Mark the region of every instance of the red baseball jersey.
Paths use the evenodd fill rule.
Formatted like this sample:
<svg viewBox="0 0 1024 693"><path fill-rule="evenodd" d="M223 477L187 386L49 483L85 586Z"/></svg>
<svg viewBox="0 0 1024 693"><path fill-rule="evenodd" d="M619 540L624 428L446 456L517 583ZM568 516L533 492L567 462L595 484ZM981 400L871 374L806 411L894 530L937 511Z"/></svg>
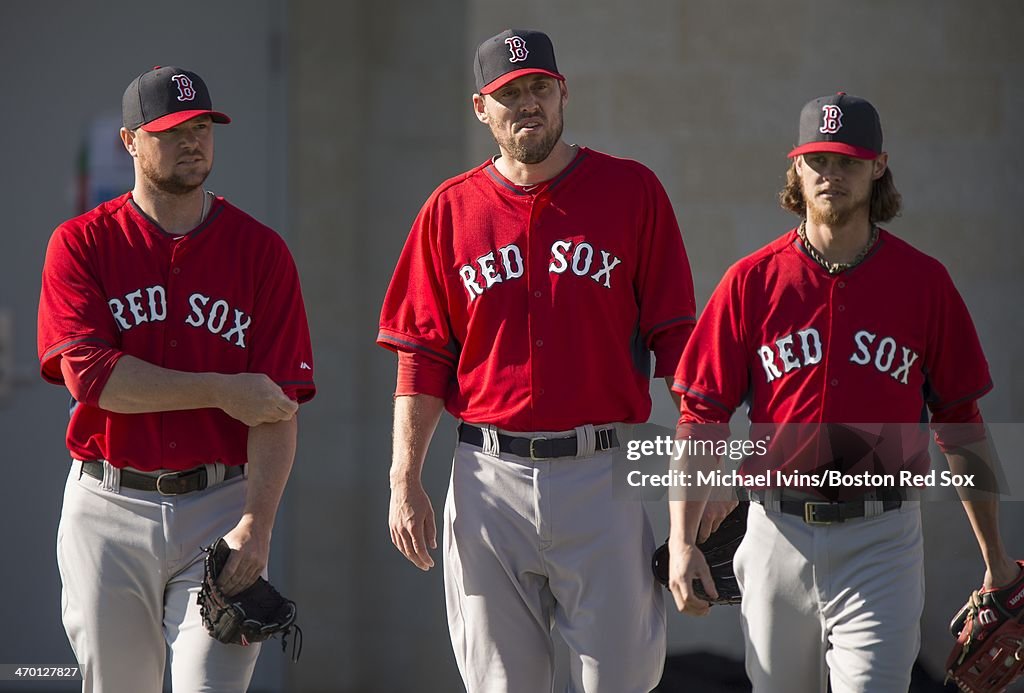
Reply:
<svg viewBox="0 0 1024 693"><path fill-rule="evenodd" d="M691 337L677 371L673 388L683 396L681 423L726 423L739 403L746 401L753 424L823 424L894 423L917 424L928 420L926 406L936 413L979 398L992 388L988 367L968 310L943 265L883 230L867 257L852 269L831 276L811 258L794 230L730 267L714 292ZM927 470L928 457L907 449L916 472ZM903 427L911 439L919 427Z"/></svg>
<svg viewBox="0 0 1024 693"><path fill-rule="evenodd" d="M273 231L218 196L204 223L183 237L171 237L141 211L128 193L59 226L50 239L43 271L38 327L38 348L43 378L57 384L65 383L60 364L62 354L80 344L91 344L128 354L160 367L189 372L264 372L300 403L315 396L311 345L296 267L284 241ZM119 414L102 410L93 402L78 402L73 408L66 441L72 456L79 459L106 459L116 466L129 466L143 470L184 469L218 461L232 466L246 463L248 427L216 408L144 414ZM109 359L105 366L111 371L117 359Z"/></svg>
<svg viewBox="0 0 1024 693"><path fill-rule="evenodd" d="M377 341L386 348L423 354L451 366L456 374L446 398L446 409L458 418L515 431L567 430L585 424L646 421L650 413L650 350L667 331L692 329L695 313L691 274L671 204L655 175L641 164L584 148L558 177L529 191L511 183L489 162L444 183L430 196L413 225L384 302Z"/></svg>

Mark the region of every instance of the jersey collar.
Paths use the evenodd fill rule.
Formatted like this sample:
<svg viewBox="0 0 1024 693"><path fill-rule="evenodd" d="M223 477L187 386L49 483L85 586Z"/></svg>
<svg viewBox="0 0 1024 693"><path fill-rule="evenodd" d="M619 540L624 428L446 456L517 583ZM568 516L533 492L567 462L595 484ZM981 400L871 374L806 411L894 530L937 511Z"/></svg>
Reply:
<svg viewBox="0 0 1024 693"><path fill-rule="evenodd" d="M208 214L204 220L197 226L190 231L183 235L178 235L170 234L165 230L153 219L141 209L129 193L128 205L129 209L139 217L148 226L159 235L171 241L187 238L193 238L199 235L211 225L223 209L220 203L220 198L214 197Z"/></svg>
<svg viewBox="0 0 1024 693"><path fill-rule="evenodd" d="M488 177L496 186L517 196L535 196L543 192L553 190L577 168L588 155L588 150L584 147L578 147L577 153L571 162L553 178L527 188L514 184L501 174L495 165L499 155L494 156L484 170Z"/></svg>
<svg viewBox="0 0 1024 693"><path fill-rule="evenodd" d="M831 274L815 260L804 245L799 236L797 227L791 230L791 240L790 245L806 264L815 269L823 276L834 279L853 276L862 267L868 264L877 254L885 243L888 233L885 229L879 227L877 240L867 254L857 264L850 268L839 272L835 274Z"/></svg>

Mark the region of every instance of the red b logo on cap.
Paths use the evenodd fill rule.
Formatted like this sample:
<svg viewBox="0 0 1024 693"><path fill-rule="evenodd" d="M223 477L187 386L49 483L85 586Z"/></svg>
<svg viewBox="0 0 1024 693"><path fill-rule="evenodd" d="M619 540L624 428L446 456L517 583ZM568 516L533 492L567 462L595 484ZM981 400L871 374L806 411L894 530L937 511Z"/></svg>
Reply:
<svg viewBox="0 0 1024 693"><path fill-rule="evenodd" d="M193 101L196 95L196 92L189 77L183 74L173 75L172 79L176 84L179 90L178 101Z"/></svg>
<svg viewBox="0 0 1024 693"><path fill-rule="evenodd" d="M511 55L509 62L518 62L527 59L528 51L526 48L525 40L521 37L517 36L513 36L505 39L505 43L508 45Z"/></svg>
<svg viewBox="0 0 1024 693"><path fill-rule="evenodd" d="M843 126L841 121L843 114L838 105L822 105L823 118L822 116L823 123L819 130L822 134L835 134Z"/></svg>

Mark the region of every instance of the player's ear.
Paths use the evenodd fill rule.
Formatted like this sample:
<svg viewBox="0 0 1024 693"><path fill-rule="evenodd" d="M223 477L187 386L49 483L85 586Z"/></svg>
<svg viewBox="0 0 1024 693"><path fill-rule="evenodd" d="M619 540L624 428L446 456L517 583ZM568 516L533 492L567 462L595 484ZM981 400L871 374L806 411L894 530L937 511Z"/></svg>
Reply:
<svg viewBox="0 0 1024 693"><path fill-rule="evenodd" d="M567 85L565 80L558 80L561 96L562 105L563 107L567 104L569 96Z"/></svg>
<svg viewBox="0 0 1024 693"><path fill-rule="evenodd" d="M478 93L473 93L472 100L474 112L479 121L486 124L488 121L488 117L485 108L485 96Z"/></svg>
<svg viewBox="0 0 1024 693"><path fill-rule="evenodd" d="M887 168L887 152L882 152L879 156L874 159L873 163L872 180L878 180L883 176Z"/></svg>
<svg viewBox="0 0 1024 693"><path fill-rule="evenodd" d="M122 127L119 132L121 140L125 148L132 157L136 157L137 153L135 142L135 132Z"/></svg>

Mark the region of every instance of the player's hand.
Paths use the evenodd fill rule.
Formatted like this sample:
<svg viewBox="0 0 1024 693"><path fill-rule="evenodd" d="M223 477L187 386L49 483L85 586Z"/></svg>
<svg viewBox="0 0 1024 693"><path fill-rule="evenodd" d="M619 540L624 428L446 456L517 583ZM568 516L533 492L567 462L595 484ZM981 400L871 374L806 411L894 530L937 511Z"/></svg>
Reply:
<svg viewBox="0 0 1024 693"><path fill-rule="evenodd" d="M703 555L696 545L682 541L675 541L670 536L669 588L679 612L702 617L710 611L710 603L697 597L692 588L692 582L695 578L700 580L707 595L717 599L718 594L708 565Z"/></svg>
<svg viewBox="0 0 1024 693"><path fill-rule="evenodd" d="M238 524L224 536L224 540L233 551L218 578L217 583L227 596L238 593L250 586L265 572L269 558L270 534L263 535L256 532L251 516L244 516Z"/></svg>
<svg viewBox="0 0 1024 693"><path fill-rule="evenodd" d="M219 407L230 416L251 427L267 423L291 420L298 409L298 404L284 393L282 389L266 375L261 373L239 373L227 376L226 383Z"/></svg>
<svg viewBox="0 0 1024 693"><path fill-rule="evenodd" d="M389 521L391 540L398 550L411 562L425 572L435 565L428 551L436 548L436 533L435 518L431 503L419 480L403 480L392 485L389 513Z"/></svg>
<svg viewBox="0 0 1024 693"><path fill-rule="evenodd" d="M712 533L718 529L722 522L737 506L738 502L733 488L725 485L713 487L709 498L702 515L697 537L697 543L704 543Z"/></svg>

